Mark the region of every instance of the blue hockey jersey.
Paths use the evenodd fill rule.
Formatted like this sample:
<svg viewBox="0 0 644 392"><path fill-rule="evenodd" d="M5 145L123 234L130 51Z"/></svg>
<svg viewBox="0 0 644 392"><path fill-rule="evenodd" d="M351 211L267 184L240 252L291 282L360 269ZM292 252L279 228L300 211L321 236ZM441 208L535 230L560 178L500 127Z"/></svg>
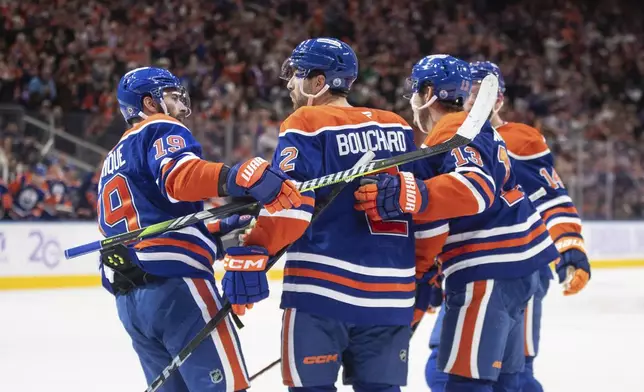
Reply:
<svg viewBox="0 0 644 392"><path fill-rule="evenodd" d="M554 159L541 133L536 129L520 123L506 123L496 129L504 139L508 148L508 153L512 160L512 164L518 180L527 194L533 194L542 188L547 192L542 196L532 202L541 215L553 241L560 253L572 248L585 252L584 240L581 233L582 223L578 213L561 179L554 168Z"/></svg>
<svg viewBox="0 0 644 392"><path fill-rule="evenodd" d="M416 234L417 240L432 242L432 255L438 255L447 286L489 279L508 279L524 276L558 259L559 255L540 216L517 183L505 143L502 138L487 122L477 137L467 146L455 149L450 152L432 157L424 161L429 167L431 178L426 181L429 192L430 201L427 209L416 217L428 221ZM447 114L436 125L424 145L435 145L450 138L466 118L466 112Z"/></svg>
<svg viewBox="0 0 644 392"><path fill-rule="evenodd" d="M98 220L101 232L106 236L111 236L203 210L203 200L207 195L216 196L218 175L222 165L201 160L202 149L191 133L182 123L172 117L156 114L139 123L125 133L105 159L100 176L98 188ZM166 277L192 277L213 279L213 263L219 256L219 240L210 234L204 224L198 224L161 235L138 243L131 252L135 263L145 271L154 275ZM112 271L106 268L104 278L111 281Z"/></svg>
<svg viewBox="0 0 644 392"><path fill-rule="evenodd" d="M348 323L383 325L409 325L412 318L415 290L415 244L411 217L393 221L371 222L364 213L354 209L354 193L360 181L353 181L343 190L314 223L310 224L315 205L323 205L334 186L303 193L304 198L302 207L270 215L262 209L256 226L247 239L247 244L265 246L272 255L294 241L287 254L281 307L334 318ZM412 130L404 120L394 113L358 107L314 106L300 108L285 120L281 126L278 146L271 163L298 181L309 180L350 168L369 150L374 151L377 160L401 154L415 149ZM400 169L410 171L414 168L408 165Z"/></svg>

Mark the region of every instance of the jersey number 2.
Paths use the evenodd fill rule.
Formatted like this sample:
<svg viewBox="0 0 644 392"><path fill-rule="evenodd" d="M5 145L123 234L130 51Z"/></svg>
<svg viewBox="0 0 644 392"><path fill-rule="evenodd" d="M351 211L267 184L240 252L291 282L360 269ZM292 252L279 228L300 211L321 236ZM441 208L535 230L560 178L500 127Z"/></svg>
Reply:
<svg viewBox="0 0 644 392"><path fill-rule="evenodd" d="M134 203L128 182L124 176L118 174L104 184L102 191L100 204L101 203L99 222L103 223L109 227L113 227L121 222L125 222L127 232L140 228L139 214Z"/></svg>

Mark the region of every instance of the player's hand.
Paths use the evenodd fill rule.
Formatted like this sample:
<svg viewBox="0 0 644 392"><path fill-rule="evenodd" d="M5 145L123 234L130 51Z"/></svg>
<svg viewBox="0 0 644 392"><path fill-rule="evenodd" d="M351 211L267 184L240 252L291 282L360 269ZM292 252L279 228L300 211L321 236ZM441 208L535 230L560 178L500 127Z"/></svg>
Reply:
<svg viewBox="0 0 644 392"><path fill-rule="evenodd" d="M564 295L569 295L576 294L584 288L590 279L591 275L590 265L586 253L576 248L572 248L563 252L560 259L556 264L556 271L559 278L559 282L564 284Z"/></svg>
<svg viewBox="0 0 644 392"><path fill-rule="evenodd" d="M235 165L229 171L226 182L228 194L232 196L251 196L263 204L265 209L270 213L274 213L282 210L301 206L301 196L295 185L288 178L285 174L278 169L272 167L263 159L258 157Z"/></svg>
<svg viewBox="0 0 644 392"><path fill-rule="evenodd" d="M232 215L228 217L211 222L206 225L209 232L214 235L223 236L235 230L241 229L249 225L253 221L253 216L249 215Z"/></svg>
<svg viewBox="0 0 644 392"><path fill-rule="evenodd" d="M412 324L411 325L412 328L416 326L421 320L424 314L435 308L441 306L443 299L443 294L441 286L442 276L440 268L432 268L421 277L416 280L417 285L416 290L415 306Z"/></svg>
<svg viewBox="0 0 644 392"><path fill-rule="evenodd" d="M414 214L425 210L427 206L429 199L428 191L423 181L414 178L413 174L406 172L400 172L395 175L381 174L375 177L366 178L361 181L361 185L354 194L356 201L355 208L360 211L365 211L369 218L374 221L378 221L397 218L406 213Z"/></svg>
<svg viewBox="0 0 644 392"><path fill-rule="evenodd" d="M232 247L227 249L227 253L224 259L224 268L226 272L223 277L222 284L223 291L226 296L232 305L233 312L238 315L244 315L246 310L252 308L253 304L267 298L269 294L269 289L267 277L265 270L268 262L269 257L268 252L265 248L257 246L248 246L244 247Z"/></svg>

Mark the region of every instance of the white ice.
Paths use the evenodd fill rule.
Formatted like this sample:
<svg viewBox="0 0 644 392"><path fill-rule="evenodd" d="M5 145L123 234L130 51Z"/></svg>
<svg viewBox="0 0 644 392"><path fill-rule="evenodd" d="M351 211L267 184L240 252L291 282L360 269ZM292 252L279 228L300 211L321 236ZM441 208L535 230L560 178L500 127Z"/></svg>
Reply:
<svg viewBox="0 0 644 392"><path fill-rule="evenodd" d="M141 391L146 387L138 361L118 320L112 297L98 288L35 291L0 292L0 392L67 391L118 392ZM596 270L586 291L574 297L563 297L554 285L545 303L541 352L536 362L536 373L548 392L644 391L644 290L644 269L623 269L619 270ZM279 357L281 312L278 308L279 290L277 282L270 299L258 305L243 319L247 326L240 333L250 374ZM423 322L412 342L408 391L428 391L424 378L424 367L428 352L427 341L435 316L428 316ZM279 366L257 379L250 391L286 391L281 382ZM340 386L339 391L351 391L348 387Z"/></svg>

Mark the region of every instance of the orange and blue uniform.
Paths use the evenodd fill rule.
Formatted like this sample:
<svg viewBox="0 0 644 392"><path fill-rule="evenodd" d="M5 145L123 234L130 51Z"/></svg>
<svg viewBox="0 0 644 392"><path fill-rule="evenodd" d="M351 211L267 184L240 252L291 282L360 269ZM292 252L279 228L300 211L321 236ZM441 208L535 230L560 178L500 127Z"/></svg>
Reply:
<svg viewBox="0 0 644 392"><path fill-rule="evenodd" d="M334 384L341 364L351 370L348 379L403 386L406 381L407 363L399 357L407 352L415 292L416 258L414 233L415 227L410 216L391 221L377 222L369 220L365 213L354 209L353 193L359 185L357 180L346 186L312 224L311 222L316 206L325 205L333 186L301 193L304 201L299 208L272 214L262 211L256 225L247 238L246 244L264 246L272 254L292 243L287 253L281 306L285 311L283 322L283 350L282 373L285 384L295 388ZM368 151L373 151L377 160L415 150L412 128L395 113L366 108L329 106L306 106L298 109L281 124L278 146L271 162L297 181L305 181L351 168ZM414 170L414 164L403 165L400 170ZM325 354L324 361L310 361ZM379 353L367 357L366 352Z"/></svg>
<svg viewBox="0 0 644 392"><path fill-rule="evenodd" d="M100 229L106 237L203 210L203 201L219 195L218 178L224 164L203 161L201 147L186 126L172 117L159 114L150 116L126 132L105 159L100 176L98 188L98 218ZM119 316L141 361L148 382L154 379L173 358L221 308L222 301L215 284L213 264L222 254L220 240L209 233L203 222L179 230L167 232L157 237L142 241L128 251L131 260L138 268L158 278L140 288L125 293L115 292ZM187 360L181 367L181 377L175 375L167 381L167 390L186 391L190 390L239 391L248 387L248 377L238 340L230 320L226 320ZM119 273L101 264L104 287L112 292Z"/></svg>

